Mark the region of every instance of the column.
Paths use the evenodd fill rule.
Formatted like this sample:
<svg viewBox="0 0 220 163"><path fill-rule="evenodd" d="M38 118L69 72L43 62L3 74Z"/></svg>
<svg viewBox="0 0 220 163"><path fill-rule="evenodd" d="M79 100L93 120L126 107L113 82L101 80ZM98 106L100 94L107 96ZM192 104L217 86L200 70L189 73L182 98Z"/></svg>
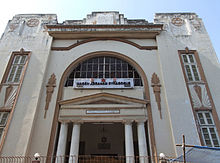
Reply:
<svg viewBox="0 0 220 163"><path fill-rule="evenodd" d="M148 163L148 156L147 152L146 137L144 123L145 122L138 122L137 128L138 134L138 139L139 153L139 157L140 163Z"/></svg>
<svg viewBox="0 0 220 163"><path fill-rule="evenodd" d="M56 161L56 163L63 162L64 162L65 156L64 158L65 154L66 144L67 136L68 128L68 124L64 122L62 122L61 125L59 136L57 151L56 156L57 156Z"/></svg>
<svg viewBox="0 0 220 163"><path fill-rule="evenodd" d="M71 140L70 155L69 159L69 163L77 163L78 161L79 144L80 138L80 123L73 123L72 135Z"/></svg>
<svg viewBox="0 0 220 163"><path fill-rule="evenodd" d="M132 121L127 122L129 121L125 122L125 143L126 159L126 163L134 163L134 149L133 140L132 125Z"/></svg>

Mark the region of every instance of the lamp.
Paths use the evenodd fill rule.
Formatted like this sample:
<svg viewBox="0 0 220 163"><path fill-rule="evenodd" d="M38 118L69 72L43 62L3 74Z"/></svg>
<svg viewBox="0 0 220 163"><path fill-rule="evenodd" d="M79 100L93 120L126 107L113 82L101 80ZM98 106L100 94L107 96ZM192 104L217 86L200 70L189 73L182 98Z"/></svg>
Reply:
<svg viewBox="0 0 220 163"><path fill-rule="evenodd" d="M38 160L40 158L40 154L38 153L36 153L34 154L35 160Z"/></svg>
<svg viewBox="0 0 220 163"><path fill-rule="evenodd" d="M160 163L167 163L166 160L166 158L164 157L166 157L164 153L160 153L159 155L160 161Z"/></svg>
<svg viewBox="0 0 220 163"><path fill-rule="evenodd" d="M104 128L104 123L102 129L103 136L101 137L101 141L102 143L106 143L107 141L107 137L104 136L105 129Z"/></svg>

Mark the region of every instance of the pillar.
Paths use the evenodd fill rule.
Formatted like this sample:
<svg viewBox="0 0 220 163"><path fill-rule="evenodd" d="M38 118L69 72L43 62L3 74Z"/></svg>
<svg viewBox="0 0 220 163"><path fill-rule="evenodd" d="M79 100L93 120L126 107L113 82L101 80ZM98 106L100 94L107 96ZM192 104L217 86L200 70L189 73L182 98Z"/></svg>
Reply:
<svg viewBox="0 0 220 163"><path fill-rule="evenodd" d="M68 124L64 122L62 122L61 125L59 137L58 142L57 152L56 154L57 158L56 159L56 163L63 162L64 162L65 156L66 143L67 137L68 128Z"/></svg>
<svg viewBox="0 0 220 163"><path fill-rule="evenodd" d="M72 135L71 140L70 152L69 163L77 163L78 161L79 146L80 136L80 123L73 123Z"/></svg>
<svg viewBox="0 0 220 163"><path fill-rule="evenodd" d="M125 145L126 159L126 163L134 163L134 149L133 140L132 125L132 121L128 121L130 122L125 122Z"/></svg>
<svg viewBox="0 0 220 163"><path fill-rule="evenodd" d="M144 122L139 122L137 123L138 139L139 155L139 157L140 163L148 163L148 156L147 151L146 136L145 131Z"/></svg>

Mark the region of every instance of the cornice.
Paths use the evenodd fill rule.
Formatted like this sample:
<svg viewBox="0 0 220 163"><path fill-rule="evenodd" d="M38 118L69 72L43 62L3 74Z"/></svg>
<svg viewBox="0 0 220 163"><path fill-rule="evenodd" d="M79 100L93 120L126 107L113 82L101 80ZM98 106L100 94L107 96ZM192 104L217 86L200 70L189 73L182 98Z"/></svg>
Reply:
<svg viewBox="0 0 220 163"><path fill-rule="evenodd" d="M143 38L141 39L148 38L156 38L156 35L160 34L162 30L163 25L161 24L138 25L63 25L57 24L59 25L46 25L46 29L50 36L54 37L56 39L75 39L97 37L108 37L129 38Z"/></svg>
<svg viewBox="0 0 220 163"><path fill-rule="evenodd" d="M100 97L114 98L117 99L128 101L136 103L145 104L149 103L149 101L140 99L132 98L133 97L128 97L120 95L113 94L109 93L99 93L95 94L79 97L72 99L58 101L59 105L63 105L71 103L76 103L74 102L82 101L90 99L94 99Z"/></svg>
<svg viewBox="0 0 220 163"><path fill-rule="evenodd" d="M57 24L55 25L46 25L47 29L60 28L73 28L77 29L84 28L98 28L96 29L101 28L149 28L147 29L154 28L160 28L162 31L163 24L155 24L139 25L132 25L134 24L130 25L129 24L123 25L117 25L119 24L115 25L114 24L110 25L106 24L96 25L69 25Z"/></svg>

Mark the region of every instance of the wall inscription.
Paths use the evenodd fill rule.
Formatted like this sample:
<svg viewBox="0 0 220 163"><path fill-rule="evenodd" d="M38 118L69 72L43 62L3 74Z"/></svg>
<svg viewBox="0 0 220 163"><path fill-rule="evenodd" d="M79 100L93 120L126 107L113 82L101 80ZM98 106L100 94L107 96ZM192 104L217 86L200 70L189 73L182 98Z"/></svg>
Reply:
<svg viewBox="0 0 220 163"><path fill-rule="evenodd" d="M74 82L73 87L76 88L90 88L88 89L96 88L133 88L134 86L133 79L131 78L116 78L100 79L99 78L95 79L91 78L92 79L86 78L76 78L78 79L74 79Z"/></svg>

